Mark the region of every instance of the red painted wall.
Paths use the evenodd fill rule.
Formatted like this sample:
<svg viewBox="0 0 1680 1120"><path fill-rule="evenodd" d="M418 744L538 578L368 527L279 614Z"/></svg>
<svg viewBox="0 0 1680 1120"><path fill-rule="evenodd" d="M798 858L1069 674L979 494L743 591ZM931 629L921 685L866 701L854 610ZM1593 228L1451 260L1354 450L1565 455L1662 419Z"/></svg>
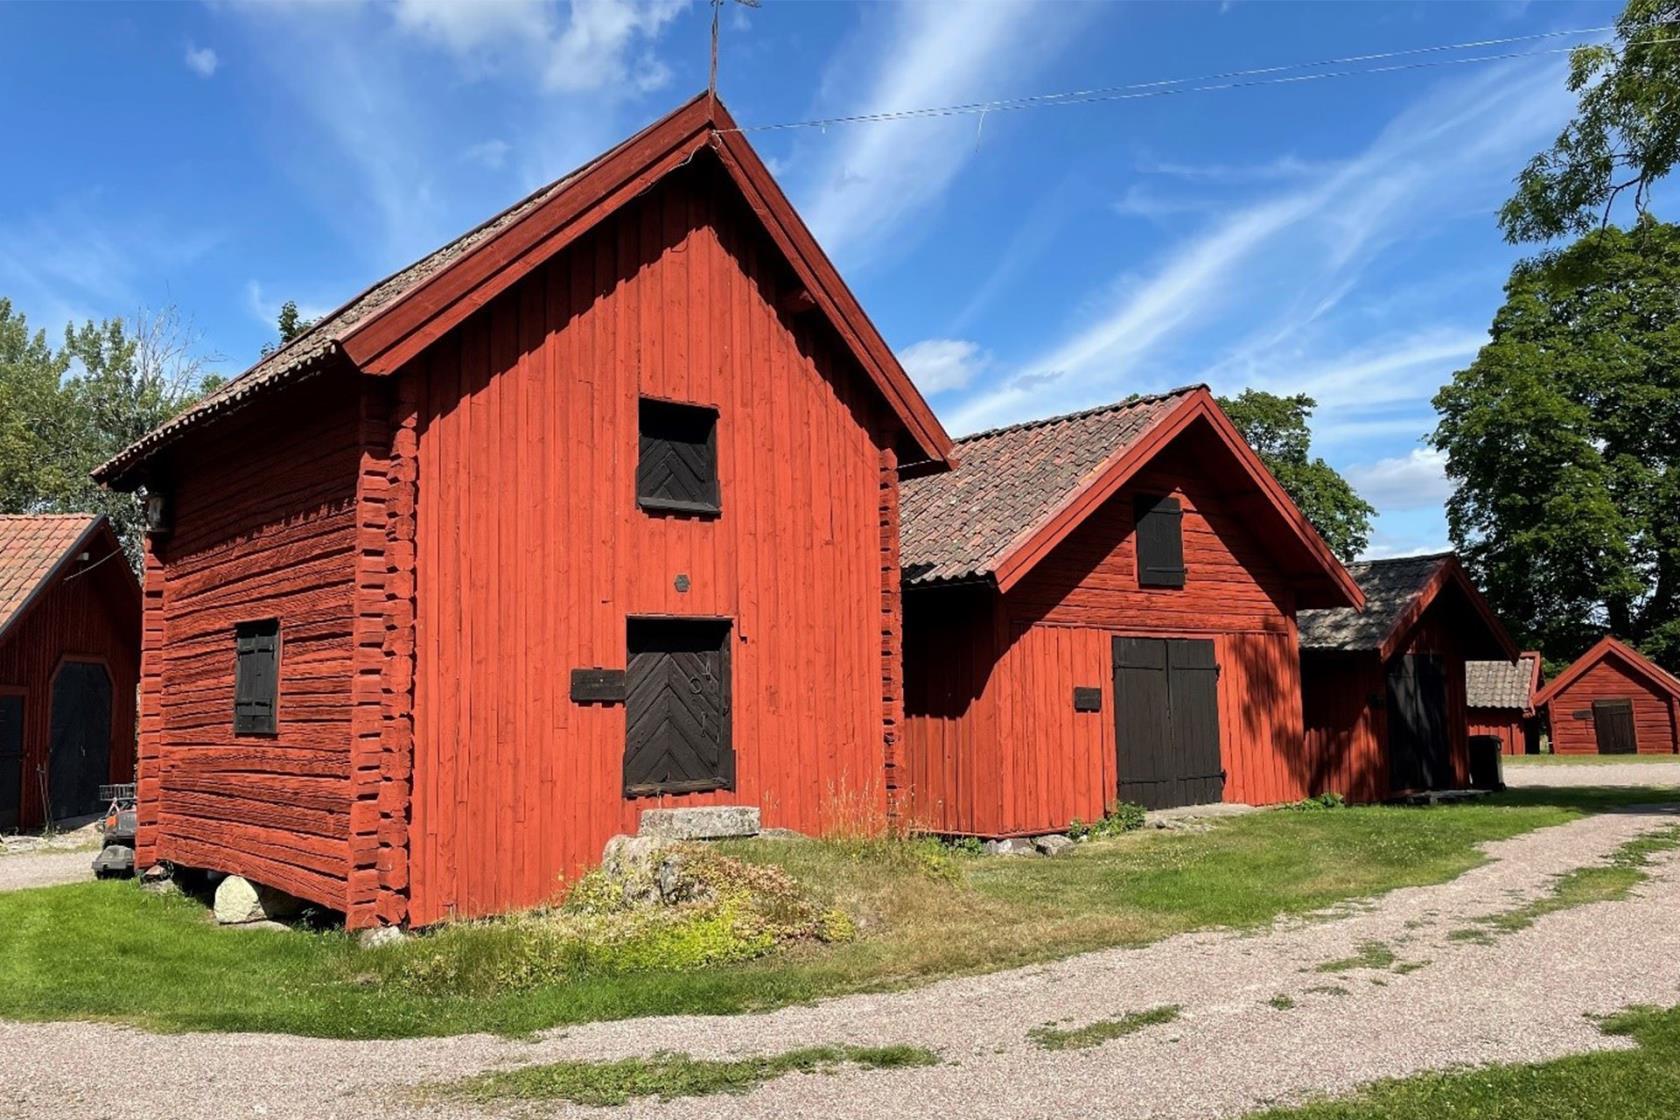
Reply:
<svg viewBox="0 0 1680 1120"><path fill-rule="evenodd" d="M1591 715L1594 700L1627 699L1633 702L1635 733L1639 753L1670 754L1680 750L1680 733L1676 727L1676 706L1672 696L1631 671L1613 653L1606 656L1550 699L1548 704L1552 749L1555 754L1598 754L1595 725ZM1575 718L1575 712L1587 712L1586 718Z"/></svg>
<svg viewBox="0 0 1680 1120"><path fill-rule="evenodd" d="M197 434L174 451L170 461L172 534L152 542L142 706L142 865L155 859L235 873L338 909L345 908L349 850L353 582L355 573L357 469L361 454L355 379L321 377ZM235 624L271 616L282 622L277 735L234 736Z"/></svg>
<svg viewBox="0 0 1680 1120"><path fill-rule="evenodd" d="M1523 755L1526 751L1523 716L1519 710L1503 709L1470 708L1467 713L1468 736L1492 736L1501 740L1501 753L1507 755Z"/></svg>
<svg viewBox="0 0 1680 1120"><path fill-rule="evenodd" d="M91 563L102 560L116 541L95 539L90 565L71 564L0 643L0 692L24 696L23 775L19 828L34 829L46 823L42 793L49 760L53 679L65 660L103 662L111 678L112 694L110 765L101 782L131 781L135 765L135 698L138 673L140 612L125 559L116 556L92 570ZM66 577L85 570L88 574L66 581Z"/></svg>
<svg viewBox="0 0 1680 1120"><path fill-rule="evenodd" d="M418 923L539 903L595 860L610 835L634 831L640 811L661 805L758 804L766 824L810 831L885 818L889 726L896 720L896 426L820 317L777 310L792 277L713 170L697 165L677 172L440 341L400 375L412 385L417 411L416 630L409 920ZM629 801L621 795L625 708L571 702L570 669L626 665L626 618L644 615L718 616L732 619L735 791ZM722 515L712 520L653 516L636 508L637 395L717 406Z"/></svg>
<svg viewBox="0 0 1680 1120"><path fill-rule="evenodd" d="M1214 638L1220 673L1221 743L1227 766L1226 800L1268 804L1306 795L1293 595L1221 496L1227 480L1210 474L1213 452L1194 435L1169 448L1054 550L1006 596L985 587L918 589L906 594L906 754L911 792L907 814L915 826L938 832L995 836L1040 833L1099 818L1116 798L1116 761L1111 640L1116 634ZM1187 578L1183 589L1138 588L1131 508L1137 493L1172 494L1181 499ZM1074 712L1071 693L1076 686L1102 689L1101 712Z"/></svg>

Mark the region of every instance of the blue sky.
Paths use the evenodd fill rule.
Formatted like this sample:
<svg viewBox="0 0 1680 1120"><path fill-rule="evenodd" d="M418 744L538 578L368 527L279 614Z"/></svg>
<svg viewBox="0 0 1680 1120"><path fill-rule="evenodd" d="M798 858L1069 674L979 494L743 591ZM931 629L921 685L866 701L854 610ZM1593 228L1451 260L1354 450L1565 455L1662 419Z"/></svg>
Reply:
<svg viewBox="0 0 1680 1120"><path fill-rule="evenodd" d="M1569 117L1561 54L1357 77L976 116L755 132L751 138L954 434L1194 381L1315 395L1317 448L1381 509L1372 552L1386 555L1445 546L1444 475L1421 439L1433 425L1429 397L1480 345L1516 251L1502 244L1493 219L1515 172ZM0 101L11 106L0 187L0 293L56 336L65 321L177 304L230 374L245 368L268 339L281 300L326 310L655 118L705 85L707 6L679 1L274 3L0 5ZM1611 24L1619 3L847 4L768 0L724 12L720 91L743 126L1013 97ZM1572 40L1540 40L1407 61L1551 49Z"/></svg>

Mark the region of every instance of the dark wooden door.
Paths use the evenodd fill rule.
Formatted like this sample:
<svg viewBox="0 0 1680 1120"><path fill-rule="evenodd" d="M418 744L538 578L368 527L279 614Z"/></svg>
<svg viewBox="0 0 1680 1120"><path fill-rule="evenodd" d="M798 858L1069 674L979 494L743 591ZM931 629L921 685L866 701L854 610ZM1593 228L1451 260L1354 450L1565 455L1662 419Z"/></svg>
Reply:
<svg viewBox="0 0 1680 1120"><path fill-rule="evenodd" d="M20 817L23 770L23 719L24 697L16 694L2 694L0 698L0 832L14 831L18 826Z"/></svg>
<svg viewBox="0 0 1680 1120"><path fill-rule="evenodd" d="M105 667L99 663L67 662L61 667L54 680L51 709L48 790L51 820L60 820L96 813L105 808L98 800L99 786L109 781L112 685Z"/></svg>
<svg viewBox="0 0 1680 1120"><path fill-rule="evenodd" d="M661 620L632 620L629 627L624 774L625 794L635 796L734 788L734 762L731 735L731 697L728 623L711 620Z"/></svg>
<svg viewBox="0 0 1680 1120"><path fill-rule="evenodd" d="M1440 657L1427 654L1405 654L1391 661L1386 683L1387 732L1390 763L1390 786L1395 791L1432 790L1444 788L1452 781L1445 672Z"/></svg>
<svg viewBox="0 0 1680 1120"><path fill-rule="evenodd" d="M1637 754L1637 742L1633 716L1632 701L1627 699L1595 700L1592 707L1597 745L1600 754Z"/></svg>
<svg viewBox="0 0 1680 1120"><path fill-rule="evenodd" d="M1217 689L1218 669L1211 640L1119 638L1113 640L1118 799L1154 809L1221 801L1223 794L1224 772L1220 748Z"/></svg>

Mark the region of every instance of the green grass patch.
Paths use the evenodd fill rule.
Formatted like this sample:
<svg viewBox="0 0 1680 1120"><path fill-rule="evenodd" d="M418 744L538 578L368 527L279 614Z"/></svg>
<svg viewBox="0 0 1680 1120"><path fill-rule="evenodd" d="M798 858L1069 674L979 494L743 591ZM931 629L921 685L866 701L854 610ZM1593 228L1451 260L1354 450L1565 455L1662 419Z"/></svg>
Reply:
<svg viewBox="0 0 1680 1120"><path fill-rule="evenodd" d="M1361 944L1356 956L1323 962L1315 967L1316 971L1326 973L1340 973L1360 969L1382 970L1388 968L1396 962L1397 957L1385 943L1374 941L1368 941Z"/></svg>
<svg viewBox="0 0 1680 1120"><path fill-rule="evenodd" d="M1101 1020L1083 1027L1066 1029L1050 1024L1029 1030L1027 1037L1041 1048L1051 1050L1083 1049L1098 1046L1114 1039L1135 1033L1151 1026L1173 1022L1179 1017L1180 1009L1177 1005L1164 1005L1144 1011Z"/></svg>
<svg viewBox="0 0 1680 1120"><path fill-rule="evenodd" d="M1680 1114L1680 1008L1665 1010L1633 1009L1607 1019L1599 1025L1608 1034L1629 1037L1637 1043L1637 1049L1578 1055L1540 1064L1492 1066L1379 1082L1345 1098L1312 1102L1302 1107L1268 1110L1247 1120L1580 1120L1666 1120Z"/></svg>
<svg viewBox="0 0 1680 1120"><path fill-rule="evenodd" d="M513 1036L573 1023L659 1014L725 1014L771 1008L844 993L898 989L949 976L1033 964L1093 949L1144 944L1181 932L1212 927L1259 928L1276 919L1399 888L1443 882L1484 861L1476 845L1626 805L1677 799L1672 790L1516 791L1478 802L1425 808L1359 807L1331 812L1262 812L1222 819L1207 833L1145 829L1086 843L1055 859L968 857L934 841L850 840L741 842L718 846L720 852L781 873L802 888L794 923L772 903L722 922L578 943L560 937L543 914L452 925L374 951L339 932L261 934L217 927L191 899L146 894L127 882L95 882L0 894L0 1017L25 1020L98 1018L160 1030L264 1031L345 1038L430 1036L487 1031ZM805 934L769 947L754 939L761 920ZM817 919L843 921L847 929L820 933Z"/></svg>
<svg viewBox="0 0 1680 1120"><path fill-rule="evenodd" d="M1336 984L1321 984L1308 987L1304 990L1309 993L1339 996L1346 996L1352 993L1344 986Z"/></svg>
<svg viewBox="0 0 1680 1120"><path fill-rule="evenodd" d="M795 1073L828 1073L849 1066L877 1069L904 1068L938 1064L938 1056L923 1048L901 1045L885 1047L828 1046L803 1048L774 1055L730 1060L699 1060L678 1052L612 1061L566 1061L493 1072L422 1090L422 1095L484 1103L511 1101L565 1101L594 1106L618 1106L640 1097L672 1098L747 1092L772 1079Z"/></svg>
<svg viewBox="0 0 1680 1120"><path fill-rule="evenodd" d="M1471 925L1449 932L1448 939L1488 944L1496 937L1526 929L1548 914L1600 902L1619 901L1626 898L1634 887L1648 879L1646 868L1655 854L1680 848L1680 825L1642 835L1620 846L1606 863L1576 869L1558 877L1544 896L1521 906L1476 920Z"/></svg>
<svg viewBox="0 0 1680 1120"><path fill-rule="evenodd" d="M1276 1010L1283 1011L1291 1010L1297 1006L1296 1001L1286 994L1279 993L1267 1001L1268 1005Z"/></svg>
<svg viewBox="0 0 1680 1120"><path fill-rule="evenodd" d="M1608 765L1632 763L1680 763L1680 755L1669 754L1604 755L1592 754L1572 755L1538 754L1509 756L1502 757L1502 765L1509 767L1568 765Z"/></svg>

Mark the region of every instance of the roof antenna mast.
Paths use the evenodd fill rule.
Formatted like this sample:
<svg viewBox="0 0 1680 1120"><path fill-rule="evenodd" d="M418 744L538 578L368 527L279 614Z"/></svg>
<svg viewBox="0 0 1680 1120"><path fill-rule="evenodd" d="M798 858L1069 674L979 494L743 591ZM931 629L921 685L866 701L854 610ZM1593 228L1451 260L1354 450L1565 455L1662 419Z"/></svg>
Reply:
<svg viewBox="0 0 1680 1120"><path fill-rule="evenodd" d="M717 80L720 15L726 0L711 0L712 14L710 33L710 59L708 89L709 108L715 109L717 97ZM746 7L757 8L761 6L761 0L734 0Z"/></svg>

